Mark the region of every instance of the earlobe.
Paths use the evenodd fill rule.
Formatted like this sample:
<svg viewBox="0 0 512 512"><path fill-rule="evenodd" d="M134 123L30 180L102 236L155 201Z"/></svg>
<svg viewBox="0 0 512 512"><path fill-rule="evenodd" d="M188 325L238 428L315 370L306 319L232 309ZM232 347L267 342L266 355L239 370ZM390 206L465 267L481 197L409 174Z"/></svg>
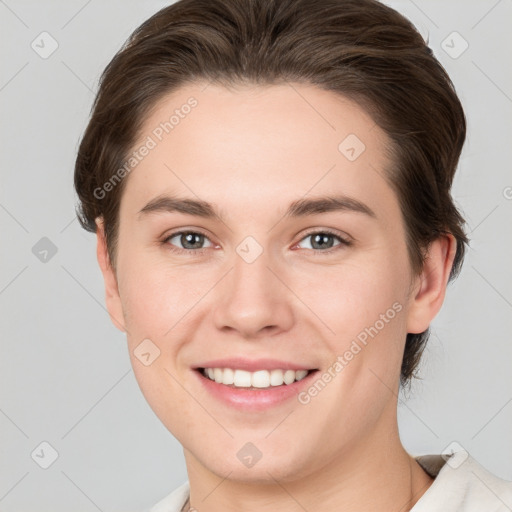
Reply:
<svg viewBox="0 0 512 512"><path fill-rule="evenodd" d="M122 332L126 332L124 318L117 280L115 272L111 264L108 252L104 230L103 220L99 216L96 220L97 231L96 229L97 241L97 258L104 280L105 290L106 306L112 323Z"/></svg>
<svg viewBox="0 0 512 512"><path fill-rule="evenodd" d="M425 331L439 311L443 303L450 273L456 253L456 241L453 235L445 234L432 242L429 246L422 271L417 280L413 295L411 297L407 320L407 333L420 333Z"/></svg>

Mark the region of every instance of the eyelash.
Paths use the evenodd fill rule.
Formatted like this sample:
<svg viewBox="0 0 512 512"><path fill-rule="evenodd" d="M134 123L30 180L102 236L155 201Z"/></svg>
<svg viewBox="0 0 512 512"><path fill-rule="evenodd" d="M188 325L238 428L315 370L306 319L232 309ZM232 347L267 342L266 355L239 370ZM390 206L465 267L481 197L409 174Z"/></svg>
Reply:
<svg viewBox="0 0 512 512"><path fill-rule="evenodd" d="M335 238L337 238L340 244L329 249L323 250L307 249L318 255L328 255L344 247L348 247L352 245L352 241L342 237L335 232L328 229L326 229L308 232L300 239L298 243L311 236L320 234L329 235ZM169 240L179 235L186 234L198 234L203 236L209 240L206 234L202 233L201 231L181 230L170 234L161 242L172 252L180 254L187 253L191 253L197 255L201 255L209 248L195 249L182 249L172 246L169 242Z"/></svg>

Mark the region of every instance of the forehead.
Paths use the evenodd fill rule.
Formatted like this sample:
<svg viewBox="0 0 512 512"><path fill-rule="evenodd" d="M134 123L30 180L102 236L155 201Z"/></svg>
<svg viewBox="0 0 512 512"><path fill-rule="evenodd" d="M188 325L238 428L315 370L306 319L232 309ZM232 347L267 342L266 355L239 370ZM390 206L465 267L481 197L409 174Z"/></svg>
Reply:
<svg viewBox="0 0 512 512"><path fill-rule="evenodd" d="M232 209L257 214L262 209L280 208L301 197L340 193L373 203L377 210L397 201L384 176L384 169L390 164L386 155L387 136L360 106L346 98L310 85L292 83L268 86L240 86L230 89L217 85L202 83L186 85L161 99L147 116L140 134L131 151L138 153L136 164L129 173L123 200L125 208L140 209L151 199L164 193L192 196Z"/></svg>

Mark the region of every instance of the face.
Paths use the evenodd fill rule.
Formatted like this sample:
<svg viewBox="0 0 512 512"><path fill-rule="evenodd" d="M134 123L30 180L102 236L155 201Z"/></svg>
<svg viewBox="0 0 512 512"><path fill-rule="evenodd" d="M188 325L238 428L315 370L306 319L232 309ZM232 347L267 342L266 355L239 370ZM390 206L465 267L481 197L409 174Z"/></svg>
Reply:
<svg viewBox="0 0 512 512"><path fill-rule="evenodd" d="M128 176L121 203L115 289L107 291L109 312L126 332L133 369L144 396L162 422L184 446L188 460L215 474L246 481L299 478L365 446L369 449L386 440L396 426L396 395L406 332L421 332L429 323L419 321L416 280L411 271L398 199L385 179L387 137L355 102L306 84L228 88L192 83L166 97L153 109L133 150L144 155ZM206 367L217 382L203 375Z"/></svg>

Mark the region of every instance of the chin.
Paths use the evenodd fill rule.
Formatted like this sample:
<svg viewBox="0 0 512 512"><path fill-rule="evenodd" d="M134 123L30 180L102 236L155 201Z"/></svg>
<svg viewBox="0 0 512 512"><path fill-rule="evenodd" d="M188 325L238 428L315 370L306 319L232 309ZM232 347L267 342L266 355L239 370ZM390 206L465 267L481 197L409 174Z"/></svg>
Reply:
<svg viewBox="0 0 512 512"><path fill-rule="evenodd" d="M234 451L230 449L223 450L219 453L208 453L207 457L196 458L201 464L220 478L224 478L241 483L248 483L261 484L270 483L274 484L276 480L285 482L299 479L307 474L310 465L305 459L304 454L282 454L273 457L272 453L258 455L255 449L249 446ZM233 456L226 456L227 453L233 453Z"/></svg>

